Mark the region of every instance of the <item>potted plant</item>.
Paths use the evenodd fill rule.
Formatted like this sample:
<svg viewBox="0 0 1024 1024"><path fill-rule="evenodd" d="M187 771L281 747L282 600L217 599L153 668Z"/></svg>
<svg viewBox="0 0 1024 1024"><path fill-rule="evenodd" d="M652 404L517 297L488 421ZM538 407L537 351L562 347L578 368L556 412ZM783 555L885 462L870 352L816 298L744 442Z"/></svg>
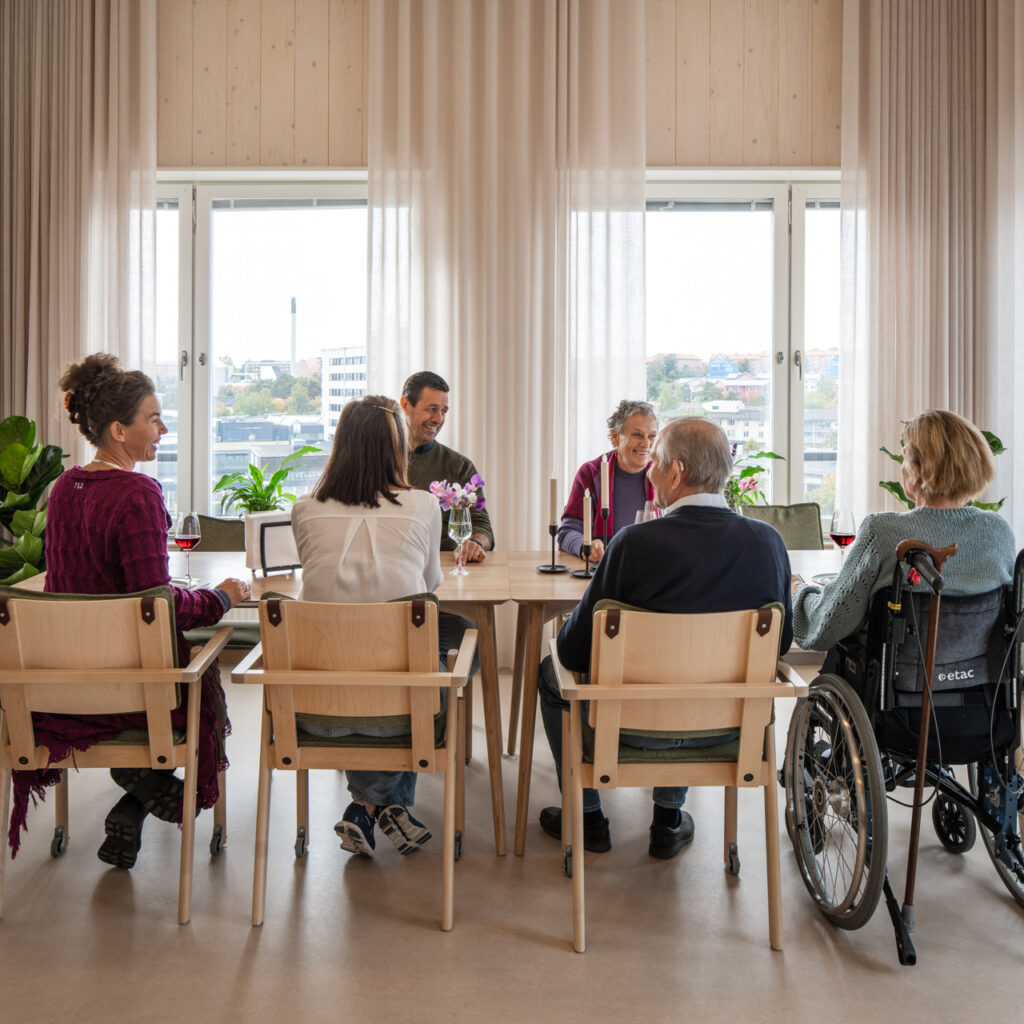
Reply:
<svg viewBox="0 0 1024 1024"><path fill-rule="evenodd" d="M268 478L258 466L250 464L247 470L224 475L213 488L214 492L221 491L226 495L222 502L222 512L235 508L244 513L246 566L254 570L262 567L265 573L269 569L266 544L267 528L276 524L290 523L290 508L297 496L282 489L289 474L307 453L323 454L322 449L306 444L284 458L276 470ZM275 544L276 552L272 562L280 567L297 565L299 560L289 528L283 538L276 537L281 543Z"/></svg>
<svg viewBox="0 0 1024 1024"><path fill-rule="evenodd" d="M739 505L750 505L768 502L763 492L759 490L759 475L767 470L767 467L754 460L764 459L784 461L784 457L770 451L759 451L746 456L736 457L738 445L733 444L732 449L734 460L734 474L726 481L725 496L729 509L738 510Z"/></svg>
<svg viewBox="0 0 1024 1024"><path fill-rule="evenodd" d="M0 584L11 585L36 575L45 568L44 535L46 520L46 502L39 503L46 489L63 471L62 460L68 456L59 446L35 444L36 424L24 416L12 416L0 422L0 524L14 539L0 538Z"/></svg>
<svg viewBox="0 0 1024 1024"><path fill-rule="evenodd" d="M905 493L900 481L879 481L879 486L891 494L909 509L915 508L915 504ZM1001 454L1007 450L1000 439L990 431L981 431L994 457ZM997 511L1001 508L1005 501L1005 497L995 502L987 502L971 501L970 505L986 510ZM904 460L903 455L892 452L883 446L878 449L901 466ZM905 420L904 426L908 425Z"/></svg>
<svg viewBox="0 0 1024 1024"><path fill-rule="evenodd" d="M213 492L223 491L226 496L222 501L222 511L226 512L235 507L245 513L265 512L284 509L296 500L296 495L283 491L283 485L288 475L305 455L310 453L323 454L322 450L314 446L305 445L284 458L277 469L269 477L265 477L262 469L250 463L247 470L224 475L214 486Z"/></svg>

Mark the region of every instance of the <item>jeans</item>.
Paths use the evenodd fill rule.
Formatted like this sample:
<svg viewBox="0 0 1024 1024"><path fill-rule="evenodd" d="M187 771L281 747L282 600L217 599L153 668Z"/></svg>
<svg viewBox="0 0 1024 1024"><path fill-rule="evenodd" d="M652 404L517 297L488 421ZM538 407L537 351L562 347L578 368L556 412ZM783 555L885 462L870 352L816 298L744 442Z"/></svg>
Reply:
<svg viewBox="0 0 1024 1024"><path fill-rule="evenodd" d="M380 807L396 804L408 807L414 804L417 776L415 772L370 771L366 770L350 771L346 772L349 791L354 799ZM447 670L447 657L449 650L459 648L466 630L474 625L468 620L450 613L440 612L438 622L440 670ZM408 728L401 725L391 726L376 726L356 729L299 722L299 729L311 735L325 737L336 737L354 734L381 737L387 737L408 734ZM444 689L441 694L441 709L446 709L448 692ZM479 669L478 655L474 654L471 673Z"/></svg>
<svg viewBox="0 0 1024 1024"><path fill-rule="evenodd" d="M562 743L562 711L569 709L569 703L560 697L551 657L547 656L542 662L540 667L539 690L542 721L555 763L556 773L561 791ZM736 734L685 739L640 736L621 733L620 740L623 745L644 749L664 749L695 748L713 746L735 738ZM655 805L669 809L679 809L684 804L688 787L653 787L653 801ZM583 813L600 811L601 807L599 791L593 789L583 788Z"/></svg>

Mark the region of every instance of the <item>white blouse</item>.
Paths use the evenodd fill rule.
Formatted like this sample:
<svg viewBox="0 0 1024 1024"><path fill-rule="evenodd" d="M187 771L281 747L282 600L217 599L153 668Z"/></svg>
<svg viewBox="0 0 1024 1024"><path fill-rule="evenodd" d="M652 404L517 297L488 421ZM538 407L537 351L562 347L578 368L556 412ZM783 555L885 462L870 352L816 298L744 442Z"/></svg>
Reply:
<svg viewBox="0 0 1024 1024"><path fill-rule="evenodd" d="M441 514L437 499L426 491L410 490L397 492L398 505L382 499L378 508L343 504L335 500L319 501L309 496L298 499L292 512L292 526L303 571L302 600L322 602L381 602L438 589L442 581L439 554Z"/></svg>

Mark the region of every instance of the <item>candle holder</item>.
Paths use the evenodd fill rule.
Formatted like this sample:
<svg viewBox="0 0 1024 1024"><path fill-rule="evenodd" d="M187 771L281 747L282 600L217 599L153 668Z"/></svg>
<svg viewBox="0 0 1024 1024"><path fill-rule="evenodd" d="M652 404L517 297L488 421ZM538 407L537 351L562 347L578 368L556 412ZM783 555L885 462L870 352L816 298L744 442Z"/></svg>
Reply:
<svg viewBox="0 0 1024 1024"><path fill-rule="evenodd" d="M608 532L608 522L610 510L607 506L601 509L601 514L603 521L603 540L606 547L609 539Z"/></svg>
<svg viewBox="0 0 1024 1024"><path fill-rule="evenodd" d="M549 574L561 574L569 571L567 566L556 563L556 538L558 527L553 523L549 525L549 531L551 538L551 560L550 564L540 565L536 567L538 572Z"/></svg>
<svg viewBox="0 0 1024 1024"><path fill-rule="evenodd" d="M590 562L591 545L583 544L582 549L585 561L585 568L581 570L573 570L571 575L576 578L590 579L594 576L594 571L591 567Z"/></svg>

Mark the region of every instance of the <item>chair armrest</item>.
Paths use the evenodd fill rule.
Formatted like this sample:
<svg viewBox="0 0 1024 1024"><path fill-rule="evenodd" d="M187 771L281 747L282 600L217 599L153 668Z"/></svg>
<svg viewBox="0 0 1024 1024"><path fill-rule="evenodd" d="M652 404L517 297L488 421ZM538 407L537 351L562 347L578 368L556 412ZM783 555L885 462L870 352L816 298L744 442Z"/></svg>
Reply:
<svg viewBox="0 0 1024 1024"><path fill-rule="evenodd" d="M565 668L560 662L557 651L557 637L551 637L549 643L552 663L555 673L560 695L565 701L578 698L583 687L579 684L579 675ZM588 693L591 688L587 687Z"/></svg>
<svg viewBox="0 0 1024 1024"><path fill-rule="evenodd" d="M235 667L231 672L231 683L245 683L251 681L246 679L247 673L253 669L254 665L262 659L262 643L258 643L252 649Z"/></svg>
<svg viewBox="0 0 1024 1024"><path fill-rule="evenodd" d="M466 685L471 671L473 657L476 651L478 634L478 629L469 629L464 634L455 663L450 672L451 680L450 685L451 689L459 689Z"/></svg>
<svg viewBox="0 0 1024 1024"><path fill-rule="evenodd" d="M779 660L777 667L777 677L780 682L784 681L792 687L793 691L791 695L798 698L806 697L808 693L809 685L806 681L794 667L785 661Z"/></svg>
<svg viewBox="0 0 1024 1024"><path fill-rule="evenodd" d="M182 681L188 683L197 682L221 652L233 633L232 627L226 626L217 630L213 635L193 657L188 665L182 671Z"/></svg>

